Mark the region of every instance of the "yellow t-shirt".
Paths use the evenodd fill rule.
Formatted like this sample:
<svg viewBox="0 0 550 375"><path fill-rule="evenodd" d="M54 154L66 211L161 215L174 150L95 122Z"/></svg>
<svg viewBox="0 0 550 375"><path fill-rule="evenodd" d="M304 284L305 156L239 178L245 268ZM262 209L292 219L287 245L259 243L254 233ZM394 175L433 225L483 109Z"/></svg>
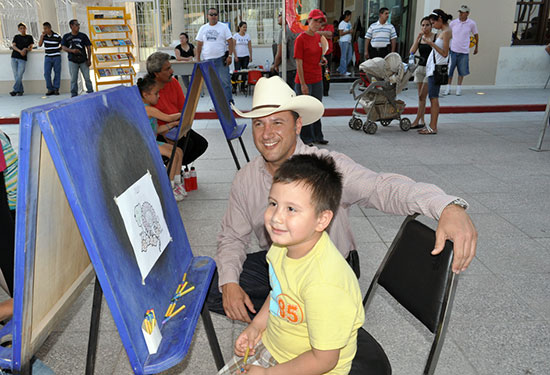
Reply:
<svg viewBox="0 0 550 375"><path fill-rule="evenodd" d="M272 245L267 255L271 287L270 302L270 311L266 330L262 338L263 342L268 350L279 363L286 362L311 349L326 350L341 349L339 360L335 368L327 374L348 374L356 352L357 342L357 331L364 323L364 312L361 293L357 279L351 268L332 242L325 231L315 247L305 256L299 259L292 259L286 256L287 248Z"/></svg>

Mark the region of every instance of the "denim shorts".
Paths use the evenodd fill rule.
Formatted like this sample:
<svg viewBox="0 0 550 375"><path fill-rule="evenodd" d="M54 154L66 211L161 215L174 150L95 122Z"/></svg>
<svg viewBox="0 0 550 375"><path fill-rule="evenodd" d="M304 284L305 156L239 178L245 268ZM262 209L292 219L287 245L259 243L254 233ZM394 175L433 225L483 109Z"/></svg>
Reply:
<svg viewBox="0 0 550 375"><path fill-rule="evenodd" d="M469 54L463 53L457 53L450 50L451 60L449 70L449 77L453 76L455 68L458 68L458 76L466 76L470 74L469 69Z"/></svg>
<svg viewBox="0 0 550 375"><path fill-rule="evenodd" d="M440 85L436 85L434 80L434 76L433 75L428 77L428 95L430 99L437 98L439 97L440 89L441 86Z"/></svg>

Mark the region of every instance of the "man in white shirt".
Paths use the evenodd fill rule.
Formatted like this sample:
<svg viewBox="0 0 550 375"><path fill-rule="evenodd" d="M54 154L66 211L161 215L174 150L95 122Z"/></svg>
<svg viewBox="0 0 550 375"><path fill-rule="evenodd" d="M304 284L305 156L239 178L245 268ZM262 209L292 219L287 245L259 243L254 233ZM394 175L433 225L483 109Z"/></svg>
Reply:
<svg viewBox="0 0 550 375"><path fill-rule="evenodd" d="M197 50L196 55L199 60L207 61L211 61L214 65L221 82L226 98L229 103L233 103L229 67L232 61L234 45L231 32L226 24L218 22L219 11L215 8L210 8L207 13L209 22L200 28L196 38L197 44Z"/></svg>
<svg viewBox="0 0 550 375"><path fill-rule="evenodd" d="M352 26L350 22L352 11L346 10L343 14L343 20L339 23L338 28L339 35L340 37L339 42L341 53L340 65L337 70L340 74L348 76L352 74L347 71L347 67L352 57L352 47L351 38Z"/></svg>
<svg viewBox="0 0 550 375"><path fill-rule="evenodd" d="M371 24L365 36L365 58L366 60L370 58L379 57L384 58L388 53L397 51L396 50L397 43L396 42L397 36L395 28L392 24L387 22L389 18L389 9L384 7L379 9L379 21Z"/></svg>
<svg viewBox="0 0 550 375"><path fill-rule="evenodd" d="M478 47L479 37L476 22L468 18L471 9L466 5L462 5L459 9L459 17L449 23L452 33L452 38L450 44L450 55L451 61L449 69L449 80L447 86L442 95L449 95L453 76L456 67L458 71L458 84L456 90L456 95L461 96L461 87L465 76L469 74L469 62L470 38L473 34L475 44L474 55L478 53Z"/></svg>

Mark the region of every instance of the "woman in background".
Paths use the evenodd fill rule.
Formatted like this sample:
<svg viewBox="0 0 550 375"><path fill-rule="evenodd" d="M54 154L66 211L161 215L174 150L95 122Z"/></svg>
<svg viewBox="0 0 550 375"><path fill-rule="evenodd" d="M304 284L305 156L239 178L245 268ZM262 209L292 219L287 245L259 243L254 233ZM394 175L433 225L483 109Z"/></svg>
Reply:
<svg viewBox="0 0 550 375"><path fill-rule="evenodd" d="M429 17L433 28L441 30L435 42L423 36L421 41L431 46L432 50L428 58L426 68L426 74L428 77L428 95L430 99L431 107L431 111L430 124L419 131L419 134L426 135L433 135L437 134L437 125L439 113L439 99L440 85L435 83L434 76L435 66L438 65L448 64L449 60L450 40L452 36L452 32L448 25L448 21L452 19L452 15L448 15L442 9L435 9Z"/></svg>
<svg viewBox="0 0 550 375"><path fill-rule="evenodd" d="M426 100L428 93L428 78L426 75L426 62L433 48L429 44L422 42L423 38L434 41L436 36L432 31L432 25L429 17L428 16L421 19L421 30L410 50L410 54L413 55L418 51L420 56L419 62L414 74L414 80L417 84L418 92L418 106L417 115L412 124L411 129L419 129L425 127L425 121L424 117L426 104Z"/></svg>
<svg viewBox="0 0 550 375"><path fill-rule="evenodd" d="M193 44L189 43L188 33L182 32L180 35L180 44L175 47L175 52L176 60L179 61L191 62L194 61L195 55L195 49ZM186 75L181 77L186 88L190 87L189 86L189 75Z"/></svg>
<svg viewBox="0 0 550 375"><path fill-rule="evenodd" d="M235 40L234 59L235 70L248 69L249 62L252 62L252 50L251 39L247 32L247 22L241 21L238 26L237 30L238 32L233 35L233 39Z"/></svg>

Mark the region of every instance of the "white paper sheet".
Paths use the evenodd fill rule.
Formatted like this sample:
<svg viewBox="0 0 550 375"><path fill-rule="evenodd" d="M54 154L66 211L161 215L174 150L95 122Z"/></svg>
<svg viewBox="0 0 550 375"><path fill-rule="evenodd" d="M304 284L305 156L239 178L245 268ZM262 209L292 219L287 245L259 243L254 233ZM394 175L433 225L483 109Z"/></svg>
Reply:
<svg viewBox="0 0 550 375"><path fill-rule="evenodd" d="M114 198L122 217L139 267L143 282L166 247L171 239L163 213L159 197L153 184L151 175L148 170L145 175L137 181L118 197Z"/></svg>

